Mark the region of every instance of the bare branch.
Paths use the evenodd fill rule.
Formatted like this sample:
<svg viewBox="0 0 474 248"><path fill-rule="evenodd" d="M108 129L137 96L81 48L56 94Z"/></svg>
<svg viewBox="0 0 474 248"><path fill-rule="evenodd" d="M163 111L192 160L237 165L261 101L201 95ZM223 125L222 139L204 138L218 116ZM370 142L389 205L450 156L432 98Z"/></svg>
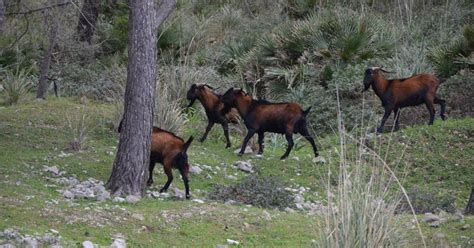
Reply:
<svg viewBox="0 0 474 248"><path fill-rule="evenodd" d="M30 14L36 12L42 11L48 9L59 7L63 6L68 5L72 2L69 1L66 1L66 2L55 4L47 6L46 6L39 8L26 11L18 12L11 12L6 14L7 16L16 15L23 15Z"/></svg>
<svg viewBox="0 0 474 248"><path fill-rule="evenodd" d="M159 28L164 21L165 21L175 8L176 6L177 1L175 0L163 0L156 12L157 13L155 22L156 28Z"/></svg>

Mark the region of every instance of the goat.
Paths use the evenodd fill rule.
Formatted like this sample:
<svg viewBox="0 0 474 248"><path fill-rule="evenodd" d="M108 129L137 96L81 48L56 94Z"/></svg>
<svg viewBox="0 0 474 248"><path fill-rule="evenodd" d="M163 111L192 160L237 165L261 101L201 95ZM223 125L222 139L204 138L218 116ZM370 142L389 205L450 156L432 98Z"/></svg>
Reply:
<svg viewBox="0 0 474 248"><path fill-rule="evenodd" d="M217 123L221 124L223 128L226 141L226 148L231 147L231 143L229 137L229 130L228 123L237 123L237 114L235 109L231 109L225 112L222 112L224 105L220 100L220 95L213 92L214 88L206 84L196 85L198 84L193 84L190 88L187 93L187 99L190 100L188 107L192 106L196 99L200 101L204 108L208 119L208 124L205 131L203 135L200 139L200 142L204 142L206 139L208 134L216 122Z"/></svg>
<svg viewBox="0 0 474 248"><path fill-rule="evenodd" d="M265 100L255 100L241 89L230 88L221 98L225 105L224 111L231 107L235 107L244 121L247 128L248 132L244 139L239 155L243 154L250 138L256 133L258 134L258 140L259 148L258 155L263 153L264 132L269 132L285 134L288 144L287 150L280 159L287 158L294 144L292 137L294 133L299 133L311 143L315 157L319 156L314 140L309 133L306 121L306 117L309 112L311 107L303 111L300 105L293 103L271 103Z"/></svg>
<svg viewBox="0 0 474 248"><path fill-rule="evenodd" d="M435 95L440 83L439 79L435 75L424 73L415 75L408 78L387 80L383 73L383 72L390 73L379 67L373 67L365 70L364 83L364 91L367 91L372 85L372 89L382 102L385 112L382 118L380 125L377 129L377 133L382 133L386 121L393 110L395 123L394 131L399 130L399 110L405 107L416 106L425 103L430 115L429 125L432 125L435 117L435 111L434 104L439 104L441 107L440 117L445 121L445 101Z"/></svg>
<svg viewBox="0 0 474 248"><path fill-rule="evenodd" d="M184 183L186 198L190 199L189 186L189 181L188 177L189 171L189 166L188 162L187 151L193 140L192 135L185 143L184 140L173 133L153 126L151 140L151 149L149 167L149 177L146 185L151 186L153 183L153 172L155 165L157 162L162 164L164 171L167 176L167 181L160 190L160 193L167 191L172 181L173 181L172 168L175 168L179 170ZM118 128L118 132L120 133L122 128L122 121L121 121Z"/></svg>

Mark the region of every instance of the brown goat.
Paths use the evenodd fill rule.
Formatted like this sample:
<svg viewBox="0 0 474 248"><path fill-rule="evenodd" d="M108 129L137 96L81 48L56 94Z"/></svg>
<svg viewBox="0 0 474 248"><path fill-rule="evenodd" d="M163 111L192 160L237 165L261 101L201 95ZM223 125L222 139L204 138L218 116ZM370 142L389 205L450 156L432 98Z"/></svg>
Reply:
<svg viewBox="0 0 474 248"><path fill-rule="evenodd" d="M221 124L223 128L226 141L226 148L231 147L231 143L229 137L229 130L228 123L238 123L237 111L233 108L228 111L224 113L223 111L224 105L220 99L221 96L213 92L214 88L206 84L196 85L198 84L193 84L190 88L187 93L187 99L190 100L188 107L192 106L196 99L200 101L204 108L208 119L208 124L204 133L199 142L204 142L206 139L208 134L216 122L217 123Z"/></svg>
<svg viewBox="0 0 474 248"><path fill-rule="evenodd" d="M183 180L185 188L186 198L190 199L188 174L189 172L189 166L188 162L187 151L193 140L192 135L185 143L184 140L173 133L153 126L151 140L151 150L149 166L149 177L146 185L150 186L153 182L153 172L155 165L157 162L162 164L164 171L167 176L167 181L161 189L159 193L166 192L173 180L172 167L179 170ZM120 132L122 127L122 122L119 123L118 132Z"/></svg>
<svg viewBox="0 0 474 248"><path fill-rule="evenodd" d="M388 72L379 67L373 67L365 70L364 83L364 91L368 90L372 85L372 88L376 94L380 99L385 110L384 116L382 118L381 123L377 130L377 134L383 132L384 125L387 119L393 110L395 121L395 125L394 130L399 130L399 110L405 107L416 106L425 103L425 104L430 114L429 126L434 122L435 112L434 104L439 104L441 107L440 117L445 121L445 100L441 99L436 96L436 92L439 86L439 80L435 75L424 73L415 75L411 77L403 79L395 79L389 80L384 76L383 72Z"/></svg>
<svg viewBox="0 0 474 248"><path fill-rule="evenodd" d="M309 112L311 107L304 111L301 106L295 103L273 103L263 100L255 100L241 89L235 90L231 88L221 97L225 105L225 109L232 107L236 108L243 119L248 131L247 135L244 139L239 155L243 154L248 143L251 137L256 133L258 134L258 140L259 148L258 155L263 153L264 132L270 132L284 134L288 142L288 146L286 151L280 159L287 158L294 144L292 137L294 133L299 133L311 143L315 157L318 157L318 152L314 140L309 133L306 121L306 117Z"/></svg>

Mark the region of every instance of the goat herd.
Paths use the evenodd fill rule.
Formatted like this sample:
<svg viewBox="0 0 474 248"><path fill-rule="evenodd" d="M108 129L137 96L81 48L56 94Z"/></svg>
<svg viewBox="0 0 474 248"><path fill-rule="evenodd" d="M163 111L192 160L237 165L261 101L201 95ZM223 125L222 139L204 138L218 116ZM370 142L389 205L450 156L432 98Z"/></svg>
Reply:
<svg viewBox="0 0 474 248"><path fill-rule="evenodd" d="M231 88L221 95L214 92L214 88L206 84L193 84L187 93L187 98L191 107L197 98L204 108L208 119L208 124L200 141L204 142L215 123L222 125L226 142L226 148L231 147L229 136L229 123L237 122L237 113L239 114L248 130L243 142L239 155L243 154L249 141L256 132L258 134L259 154L263 153L265 132L284 134L288 143L287 149L280 159L287 158L294 144L292 136L298 133L310 142L315 156L318 157L318 151L314 140L309 133L306 118L311 106L304 111L298 103L274 103L264 100L256 100L241 89ZM364 83L364 92L371 87L382 102L385 112L377 131L379 133L383 132L383 126L393 110L395 122L394 130L399 130L399 109L406 107L419 105L425 103L430 115L429 125L433 124L435 113L434 104L439 104L441 108L440 118L445 119L445 101L436 96L436 92L440 83L439 79L433 75L424 73L403 79L386 79L383 72L389 73L378 66L365 70ZM187 155L187 150L193 140L192 136L186 141L172 133L153 126L149 172L148 186L153 183L153 170L157 162L163 164L164 170L168 180L159 192L165 192L173 180L172 167L179 170L185 185L186 198L190 198L188 178L189 167ZM121 131L121 122L117 131Z"/></svg>

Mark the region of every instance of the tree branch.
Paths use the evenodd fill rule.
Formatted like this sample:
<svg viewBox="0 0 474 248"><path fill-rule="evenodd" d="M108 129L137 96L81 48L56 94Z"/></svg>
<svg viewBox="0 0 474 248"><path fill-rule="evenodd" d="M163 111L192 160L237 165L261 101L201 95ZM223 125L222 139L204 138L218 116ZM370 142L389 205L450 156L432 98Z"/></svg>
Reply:
<svg viewBox="0 0 474 248"><path fill-rule="evenodd" d="M156 28L159 28L164 21L165 21L175 8L176 6L177 1L175 0L163 0L156 12L157 13L155 21Z"/></svg>
<svg viewBox="0 0 474 248"><path fill-rule="evenodd" d="M67 5L71 3L70 1L66 1L66 2L55 4L47 6L46 6L39 8L26 11L18 12L11 12L6 14L7 16L16 15L24 15L29 14L40 11L57 7L59 7Z"/></svg>

